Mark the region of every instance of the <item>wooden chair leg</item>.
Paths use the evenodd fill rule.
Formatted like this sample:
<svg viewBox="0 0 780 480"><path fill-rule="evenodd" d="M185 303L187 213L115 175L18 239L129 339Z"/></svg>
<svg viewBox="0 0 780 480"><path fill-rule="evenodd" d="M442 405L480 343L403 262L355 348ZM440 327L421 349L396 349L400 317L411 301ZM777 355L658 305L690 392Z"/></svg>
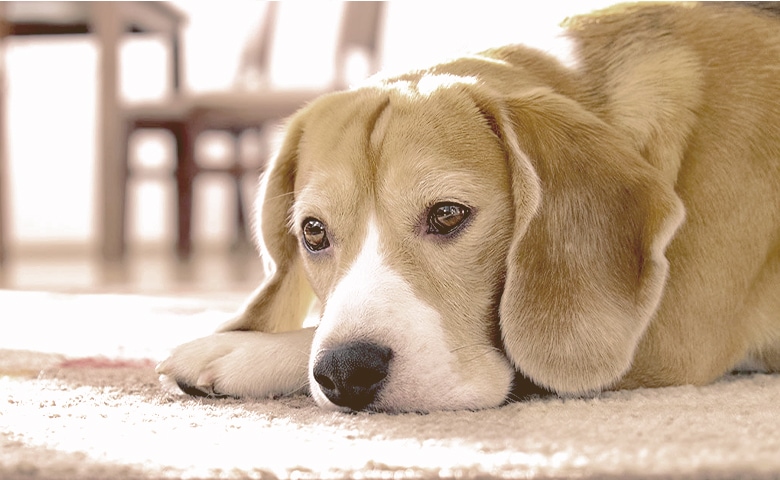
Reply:
<svg viewBox="0 0 780 480"><path fill-rule="evenodd" d="M121 179L119 186L120 190L117 196L117 211L120 219L119 224L120 238L119 249L117 255L113 260L118 261L124 260L127 248L127 236L129 219L128 216L128 207L129 201L128 196L130 176L130 143L134 134L138 128L137 124L133 120L129 120L124 123L121 140L119 142L118 160L122 163L119 168Z"/></svg>
<svg viewBox="0 0 780 480"><path fill-rule="evenodd" d="M177 154L177 163L175 172L177 192L177 236L176 251L180 260L187 260L191 257L192 249L192 213L193 185L197 170L194 157L194 142L196 134L192 125L188 122L182 122L170 128L176 140Z"/></svg>
<svg viewBox="0 0 780 480"><path fill-rule="evenodd" d="M5 139L4 132L5 127L4 122L0 121L0 267L4 263L6 255L6 247L5 240L7 233L6 223L7 219L6 210L8 205L6 191L5 189L8 169L6 167L4 152L6 146L4 140ZM0 104L0 116L4 115L2 102Z"/></svg>
<svg viewBox="0 0 780 480"><path fill-rule="evenodd" d="M241 136L243 132L241 129L231 132L234 143L234 152L233 167L231 174L233 179L236 204L235 230L236 234L233 244L233 248L237 250L247 243L247 214L243 194L243 176Z"/></svg>
<svg viewBox="0 0 780 480"><path fill-rule="evenodd" d="M0 267L2 266L5 260L6 253L5 238L6 233L5 220L6 217L5 212L6 205L4 191L2 183L5 179L5 171L2 164L2 159L0 159ZM2 144L0 144L0 148L2 148Z"/></svg>

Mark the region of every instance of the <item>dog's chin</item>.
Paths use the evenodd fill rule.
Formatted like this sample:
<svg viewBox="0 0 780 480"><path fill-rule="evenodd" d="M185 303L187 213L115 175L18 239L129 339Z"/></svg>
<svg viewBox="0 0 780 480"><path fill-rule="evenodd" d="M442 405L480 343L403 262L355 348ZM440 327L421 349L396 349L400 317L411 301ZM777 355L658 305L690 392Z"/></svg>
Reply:
<svg viewBox="0 0 780 480"><path fill-rule="evenodd" d="M358 410L333 403L322 391L310 375L311 394L317 404L325 410L347 412L363 411L367 412L397 414L404 413L428 413L437 411L478 410L499 407L513 398L518 398L514 395L515 373L503 356L496 355L496 361L492 369L475 376L479 378L474 382L457 382L415 378L406 380L389 378L386 385L373 401Z"/></svg>
<svg viewBox="0 0 780 480"><path fill-rule="evenodd" d="M355 410L351 408L336 405L329 401L326 397L318 395L312 395L320 408L330 411L336 411L346 413L356 413L360 412L394 414L414 413L421 414L426 414L438 411L475 411L499 407L506 403L506 398L502 398L499 402L489 398L484 402L461 402L457 399L453 399L449 402L438 399L431 401L427 401L423 399L419 402L401 404L391 401L380 399L368 405L360 410Z"/></svg>

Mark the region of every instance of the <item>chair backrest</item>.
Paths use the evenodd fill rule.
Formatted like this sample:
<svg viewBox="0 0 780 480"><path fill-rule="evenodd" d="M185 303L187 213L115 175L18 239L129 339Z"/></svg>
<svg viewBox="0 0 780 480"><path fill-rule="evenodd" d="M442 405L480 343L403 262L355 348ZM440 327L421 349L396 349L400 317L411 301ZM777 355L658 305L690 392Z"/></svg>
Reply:
<svg viewBox="0 0 780 480"><path fill-rule="evenodd" d="M265 12L256 45L257 49L254 53L255 57L253 60L261 71L268 71L271 60L271 54L273 39L275 35L276 26L278 14L278 1L267 1Z"/></svg>
<svg viewBox="0 0 780 480"><path fill-rule="evenodd" d="M348 87L349 76L347 70L349 58L356 53L362 54L367 62L368 75L376 73L380 66L380 38L385 2L379 1L345 1L343 7L335 53L335 71L334 88L340 89ZM242 82L250 84L266 82L271 65L273 45L276 34L276 28L279 12L279 2L268 0L262 21L255 35L251 38L244 51L239 73Z"/></svg>
<svg viewBox="0 0 780 480"><path fill-rule="evenodd" d="M368 70L366 74L372 74L377 72L380 66L380 36L385 4L383 1L346 1L344 7L341 22L340 34L336 54L336 88L343 88L348 87L346 73L346 63L350 55L357 51L366 57Z"/></svg>

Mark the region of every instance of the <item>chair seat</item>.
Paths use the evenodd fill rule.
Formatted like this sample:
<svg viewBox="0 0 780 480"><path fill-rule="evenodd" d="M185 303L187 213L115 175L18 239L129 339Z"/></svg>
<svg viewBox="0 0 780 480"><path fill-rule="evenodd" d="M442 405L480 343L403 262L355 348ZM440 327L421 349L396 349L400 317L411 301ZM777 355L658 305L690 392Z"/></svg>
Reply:
<svg viewBox="0 0 780 480"><path fill-rule="evenodd" d="M139 103L128 105L125 109L126 118L132 122L142 118L145 123L185 121L194 121L200 123L205 127L218 129L225 128L240 127L250 124L260 125L267 121L290 116L306 104L324 93L323 90L313 89L309 90L268 90L216 92L178 97L167 102Z"/></svg>

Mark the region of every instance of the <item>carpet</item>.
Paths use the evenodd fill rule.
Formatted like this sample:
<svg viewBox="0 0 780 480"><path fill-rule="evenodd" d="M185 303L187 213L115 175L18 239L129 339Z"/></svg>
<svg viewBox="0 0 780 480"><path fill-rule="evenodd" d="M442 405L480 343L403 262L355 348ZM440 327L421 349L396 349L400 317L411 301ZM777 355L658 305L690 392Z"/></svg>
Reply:
<svg viewBox="0 0 780 480"><path fill-rule="evenodd" d="M780 478L780 375L730 375L712 386L651 389L606 393L591 399L539 398L490 410L415 414L347 414L322 411L306 396L253 401L198 399L162 389L154 373L154 365L174 344L209 332L240 304L243 295L177 298L124 295L79 295L0 291L0 478L301 478L724 478Z"/></svg>

